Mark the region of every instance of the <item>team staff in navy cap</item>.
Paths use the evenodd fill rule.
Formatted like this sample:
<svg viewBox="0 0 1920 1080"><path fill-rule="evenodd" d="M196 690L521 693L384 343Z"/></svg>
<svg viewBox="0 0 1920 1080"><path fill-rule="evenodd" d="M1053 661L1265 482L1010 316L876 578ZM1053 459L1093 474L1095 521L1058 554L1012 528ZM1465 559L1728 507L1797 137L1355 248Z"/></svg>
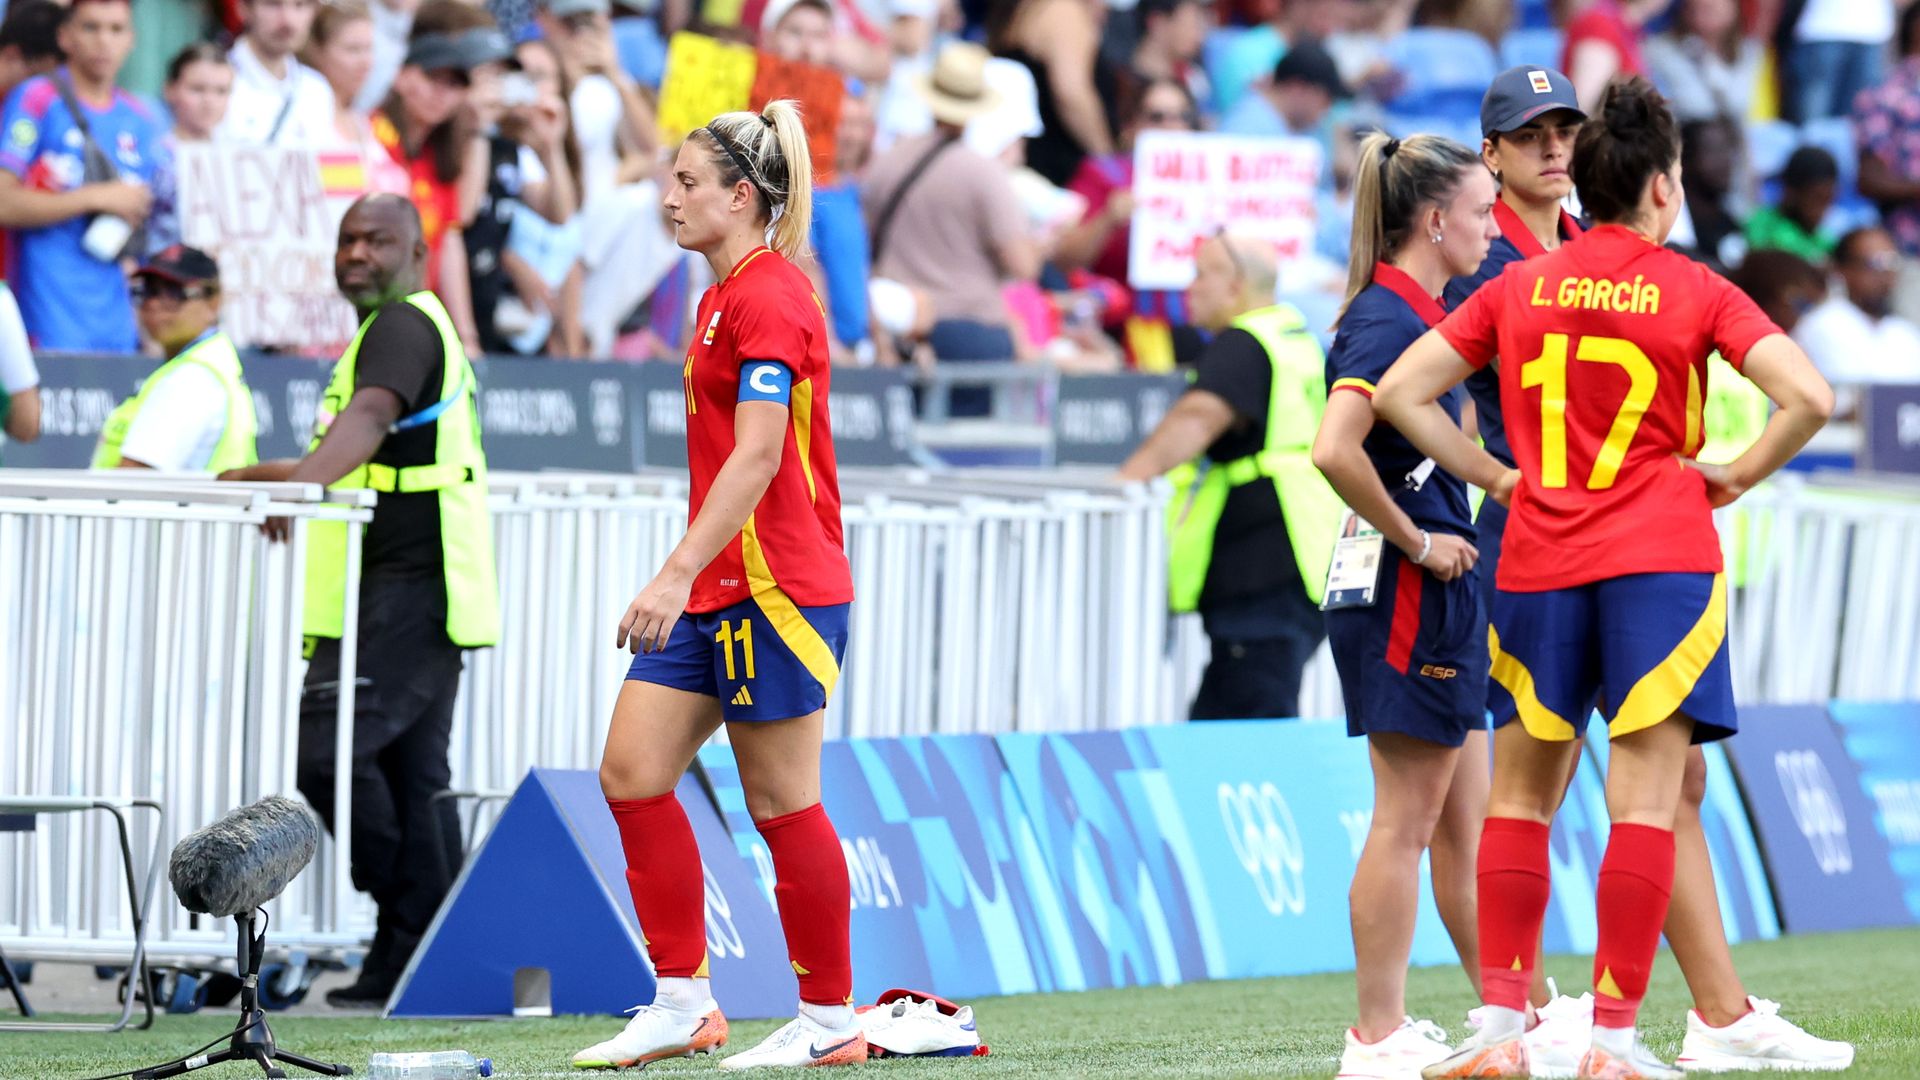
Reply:
<svg viewBox="0 0 1920 1080"><path fill-rule="evenodd" d="M1665 929L1694 999L1680 1063L1711 1062L1722 1068L1835 1068L1851 1061L1851 1045L1815 1038L1778 1015L1771 1003L1749 997L1727 947L1700 813L1706 785L1706 756L1697 746L1690 751L1685 786L1675 829L1676 873ZM1450 311L1515 262L1541 255L1581 236L1583 227L1562 206L1571 191L1574 141L1585 118L1568 78L1553 69L1523 66L1506 70L1491 83L1482 105L1483 159L1501 183L1501 196L1493 211L1500 230L1478 272L1450 282L1444 296ZM1576 999L1551 993L1540 964L1529 996L1539 1020L1526 1034L1534 1075L1571 1075L1590 1041L1592 996ZM1492 364L1467 378L1486 450L1510 469L1515 464L1502 417L1497 366ZM1476 516L1481 579L1489 613L1508 509L1488 498Z"/></svg>

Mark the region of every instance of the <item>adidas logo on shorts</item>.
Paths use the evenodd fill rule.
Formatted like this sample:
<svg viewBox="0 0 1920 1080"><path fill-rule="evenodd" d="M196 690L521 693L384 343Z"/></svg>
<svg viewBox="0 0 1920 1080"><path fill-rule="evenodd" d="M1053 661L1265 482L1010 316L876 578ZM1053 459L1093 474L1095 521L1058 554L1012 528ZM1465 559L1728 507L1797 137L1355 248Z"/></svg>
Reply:
<svg viewBox="0 0 1920 1080"><path fill-rule="evenodd" d="M731 700L731 703L737 706L750 706L754 703L747 687L742 686Z"/></svg>

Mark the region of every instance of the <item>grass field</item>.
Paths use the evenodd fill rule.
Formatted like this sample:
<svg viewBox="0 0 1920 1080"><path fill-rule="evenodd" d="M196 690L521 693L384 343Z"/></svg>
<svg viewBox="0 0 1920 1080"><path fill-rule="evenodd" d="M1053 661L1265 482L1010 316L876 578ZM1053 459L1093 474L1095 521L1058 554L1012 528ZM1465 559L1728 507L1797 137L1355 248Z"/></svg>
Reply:
<svg viewBox="0 0 1920 1080"><path fill-rule="evenodd" d="M890 1076L1024 1077L1033 1075L1154 1077L1331 1076L1352 1007L1351 976L1333 975L974 1001L990 1058L875 1062L867 1067ZM1920 1077L1920 929L1801 937L1738 947L1735 958L1753 993L1782 1000L1784 1013L1820 1035L1854 1041L1859 1055L1849 1078L1890 1080ZM454 1023L288 1016L272 1020L275 1036L291 1049L364 1069L369 1054L382 1050L463 1048L494 1059L497 1076L510 1078L576 1076L564 1065L570 1052L615 1031L617 1020L580 1018ZM229 1010L189 1016L163 1016L153 1030L118 1036L0 1034L0 1076L10 1080L76 1080L163 1061L220 1035L235 1015ZM1686 990L1669 956L1663 954L1643 1021L1651 1047L1671 1061L1682 1037ZM1458 969L1436 968L1412 972L1409 1008L1461 1034L1469 997ZM1563 985L1586 982L1584 962L1561 957L1548 965ZM735 1045L748 1046L776 1026L771 1022L742 1022L733 1026ZM653 1065L658 1075L686 1075L711 1069L709 1059ZM213 1080L261 1075L237 1064L191 1074Z"/></svg>

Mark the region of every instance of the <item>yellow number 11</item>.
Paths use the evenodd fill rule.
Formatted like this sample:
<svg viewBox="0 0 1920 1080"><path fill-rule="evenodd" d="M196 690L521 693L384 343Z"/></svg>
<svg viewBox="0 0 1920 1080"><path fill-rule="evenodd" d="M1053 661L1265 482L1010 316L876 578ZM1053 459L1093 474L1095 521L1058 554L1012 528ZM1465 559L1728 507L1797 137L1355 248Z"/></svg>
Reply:
<svg viewBox="0 0 1920 1080"><path fill-rule="evenodd" d="M1639 347L1628 340L1588 335L1581 338L1573 356L1576 361L1620 365L1631 381L1603 444L1594 461L1586 486L1591 490L1610 489L1639 425L1655 395L1659 378L1655 366ZM1541 388L1541 485L1546 488L1567 487L1567 427L1569 334L1550 333L1544 336L1542 355L1521 365L1521 384L1525 389Z"/></svg>
<svg viewBox="0 0 1920 1080"><path fill-rule="evenodd" d="M755 677L755 663L750 619L743 619L736 630L730 621L723 621L715 635L715 640L724 650L726 676L729 681L737 679L733 645L736 641L741 647L744 660L745 677L750 680Z"/></svg>

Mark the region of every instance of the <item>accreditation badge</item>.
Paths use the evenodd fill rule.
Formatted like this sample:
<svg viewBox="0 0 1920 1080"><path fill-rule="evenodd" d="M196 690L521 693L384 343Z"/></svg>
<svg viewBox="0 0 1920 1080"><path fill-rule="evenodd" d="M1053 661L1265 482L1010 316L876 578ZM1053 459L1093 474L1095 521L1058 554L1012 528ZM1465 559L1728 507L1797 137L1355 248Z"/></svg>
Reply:
<svg viewBox="0 0 1920 1080"><path fill-rule="evenodd" d="M1321 604L1321 611L1373 606L1375 600L1384 544L1384 536L1349 508L1344 511L1339 537L1336 541Z"/></svg>

